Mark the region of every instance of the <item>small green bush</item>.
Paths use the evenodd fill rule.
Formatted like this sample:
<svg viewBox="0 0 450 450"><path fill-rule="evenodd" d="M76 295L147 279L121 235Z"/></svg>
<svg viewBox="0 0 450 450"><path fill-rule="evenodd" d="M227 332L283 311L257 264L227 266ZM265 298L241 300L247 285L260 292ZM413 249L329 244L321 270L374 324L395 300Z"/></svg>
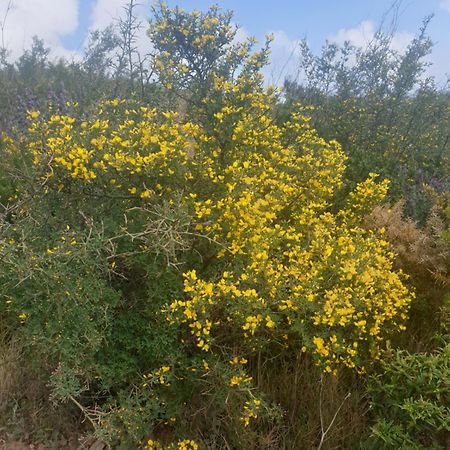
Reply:
<svg viewBox="0 0 450 450"><path fill-rule="evenodd" d="M404 351L396 351L391 357L382 363L382 373L370 378L368 389L371 399L371 404L375 420L371 435L366 448L387 448L420 449L424 448L443 449L448 448L450 441L450 344L448 344L432 354L423 353L411 354Z"/></svg>

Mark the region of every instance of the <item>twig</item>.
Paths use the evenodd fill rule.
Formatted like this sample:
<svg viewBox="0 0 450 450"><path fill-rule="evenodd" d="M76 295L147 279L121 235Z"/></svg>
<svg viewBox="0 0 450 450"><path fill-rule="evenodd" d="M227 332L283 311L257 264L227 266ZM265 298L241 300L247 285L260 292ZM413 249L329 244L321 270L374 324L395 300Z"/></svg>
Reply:
<svg viewBox="0 0 450 450"><path fill-rule="evenodd" d="M9 0L3 19L0 23L1 35L1 49L5 50L6 49L4 37L5 23L6 25L7 18L13 6L13 0Z"/></svg>
<svg viewBox="0 0 450 450"><path fill-rule="evenodd" d="M322 404L323 382L323 375L322 373L320 380L319 403L319 410L321 429L321 438L317 450L321 450L323 445L325 441L326 436L330 430L334 423L342 407L346 400L350 397L351 393L349 391L342 401L335 413L330 423L326 429L324 427L324 423L322 411Z"/></svg>
<svg viewBox="0 0 450 450"><path fill-rule="evenodd" d="M91 418L87 412L85 407L84 407L71 395L69 395L69 399L81 410L85 417L86 418L87 418L95 430L96 427L96 425L95 423Z"/></svg>

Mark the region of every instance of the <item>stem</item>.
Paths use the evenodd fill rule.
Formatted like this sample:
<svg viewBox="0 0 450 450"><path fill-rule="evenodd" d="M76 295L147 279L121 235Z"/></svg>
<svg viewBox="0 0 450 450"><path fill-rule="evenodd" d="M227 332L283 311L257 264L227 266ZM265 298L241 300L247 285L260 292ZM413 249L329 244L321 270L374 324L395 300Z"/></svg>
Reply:
<svg viewBox="0 0 450 450"><path fill-rule="evenodd" d="M319 410L321 429L321 438L317 450L321 450L323 445L325 441L326 436L332 427L340 411L346 400L350 397L351 393L349 391L342 401L335 413L330 423L326 429L324 429L324 423L322 411L322 403L323 381L323 375L322 373L320 380L319 403Z"/></svg>

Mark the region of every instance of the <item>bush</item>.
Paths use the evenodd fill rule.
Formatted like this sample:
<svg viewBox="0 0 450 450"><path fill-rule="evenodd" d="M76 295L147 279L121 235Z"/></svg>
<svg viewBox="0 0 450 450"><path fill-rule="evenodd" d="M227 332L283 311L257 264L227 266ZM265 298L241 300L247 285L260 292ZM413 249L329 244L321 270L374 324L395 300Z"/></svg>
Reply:
<svg viewBox="0 0 450 450"><path fill-rule="evenodd" d="M155 48L160 49L160 77L171 95L182 96L188 107L182 111L154 109L133 100L107 100L86 112L71 104L71 113L29 110L27 130L3 137L0 187L5 207L0 224L0 294L3 299L0 312L10 334L18 336L49 378L52 401L74 404L94 428L97 435L114 448L190 446L252 448L281 445L283 430L293 423L298 397L279 405L275 400L287 395L267 384L267 376L281 362L286 379L303 366L312 378L324 371L330 374L328 380L348 380L372 370L387 340L404 330L413 293L403 272L394 268L395 256L382 231L368 228L366 218L386 197L389 183L371 172L349 192L344 189L347 158L338 143L320 138L307 115L296 111L282 119L276 118L278 97L273 89L264 89L260 68L267 60L268 48L251 53L252 41L234 47L230 16L214 8L206 14L161 7L150 32ZM201 77L185 55L196 51L202 64ZM346 400L342 388L330 387L334 406ZM354 416L359 404L347 407ZM189 28L196 30L199 40L189 34Z"/></svg>
<svg viewBox="0 0 450 450"><path fill-rule="evenodd" d="M372 176L349 195L347 206L335 213L330 209L344 169L344 157L337 143L328 143L319 138L303 116L295 116L283 126L273 124L270 115L271 94L255 86L252 93L241 91L241 84L226 86L216 83L225 99L221 114L210 118L221 132L230 133L234 151L223 152L214 136L190 122L180 122L175 112L159 113L114 100L102 105L97 115L82 121L69 116L52 115L46 120L32 113L29 136L20 143L8 143L13 156L21 145L28 156L28 175L22 173L11 224L4 222L2 284L5 301L4 313L51 369L54 399L75 401L95 425L99 435L115 446L135 445L153 430L175 427L181 435L185 425L187 405L200 393L219 390L211 400L215 416L229 415L236 429L247 429L258 416L281 417L256 389L248 362L258 357L268 358L274 350L281 356L306 351L325 371L336 372L341 365L363 372L378 356L383 337L402 329L412 293L403 285L403 275L393 270L393 254L380 236L363 228L363 216L385 196L387 183L377 184ZM247 108L233 106L236 98L249 104Z"/></svg>
<svg viewBox="0 0 450 450"><path fill-rule="evenodd" d="M397 446L401 448L447 448L449 443L450 421L450 389L448 381L450 377L450 347L448 343L443 347L434 353L428 354L424 353L410 354L404 351L396 351L391 357L384 360L381 365L382 373L370 378L368 387L373 411L375 418L375 424L372 428L372 437L368 442L368 448L392 447Z"/></svg>

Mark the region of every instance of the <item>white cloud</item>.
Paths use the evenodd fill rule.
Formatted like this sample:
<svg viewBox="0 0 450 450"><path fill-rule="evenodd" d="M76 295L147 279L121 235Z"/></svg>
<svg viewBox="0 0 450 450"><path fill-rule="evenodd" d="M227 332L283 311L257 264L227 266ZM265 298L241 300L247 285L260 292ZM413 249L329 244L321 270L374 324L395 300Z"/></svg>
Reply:
<svg viewBox="0 0 450 450"><path fill-rule="evenodd" d="M337 30L339 31L335 34L328 38L330 42L334 42L341 45L347 41L355 46L364 48L368 46L373 39L376 33L376 28L374 23L368 19L360 23L357 27ZM396 32L392 35L391 49L400 52L404 52L413 38L414 34L404 31Z"/></svg>
<svg viewBox="0 0 450 450"><path fill-rule="evenodd" d="M338 44L342 44L347 41L354 45L358 47L366 47L370 42L373 38L375 33L374 26L373 22L367 20L360 23L357 27L353 28L345 29L340 29L335 35L330 37L329 40Z"/></svg>
<svg viewBox="0 0 450 450"><path fill-rule="evenodd" d="M450 0L441 0L440 5L441 8L445 10L450 12Z"/></svg>
<svg viewBox="0 0 450 450"><path fill-rule="evenodd" d="M62 37L76 31L78 24L78 0L13 0L11 3L12 7L7 16L5 22L4 19L8 4L8 0L0 0L0 21L4 22L4 43L11 53L11 58L16 58L22 54L24 50L29 48L32 41L32 37L36 35L44 40L47 45L52 48L51 56L63 56L70 57L76 53L66 50L60 41Z"/></svg>
<svg viewBox="0 0 450 450"><path fill-rule="evenodd" d="M391 48L396 51L401 53L405 51L413 39L414 38L414 34L404 31L402 32L396 32L393 36L393 38L391 44Z"/></svg>

